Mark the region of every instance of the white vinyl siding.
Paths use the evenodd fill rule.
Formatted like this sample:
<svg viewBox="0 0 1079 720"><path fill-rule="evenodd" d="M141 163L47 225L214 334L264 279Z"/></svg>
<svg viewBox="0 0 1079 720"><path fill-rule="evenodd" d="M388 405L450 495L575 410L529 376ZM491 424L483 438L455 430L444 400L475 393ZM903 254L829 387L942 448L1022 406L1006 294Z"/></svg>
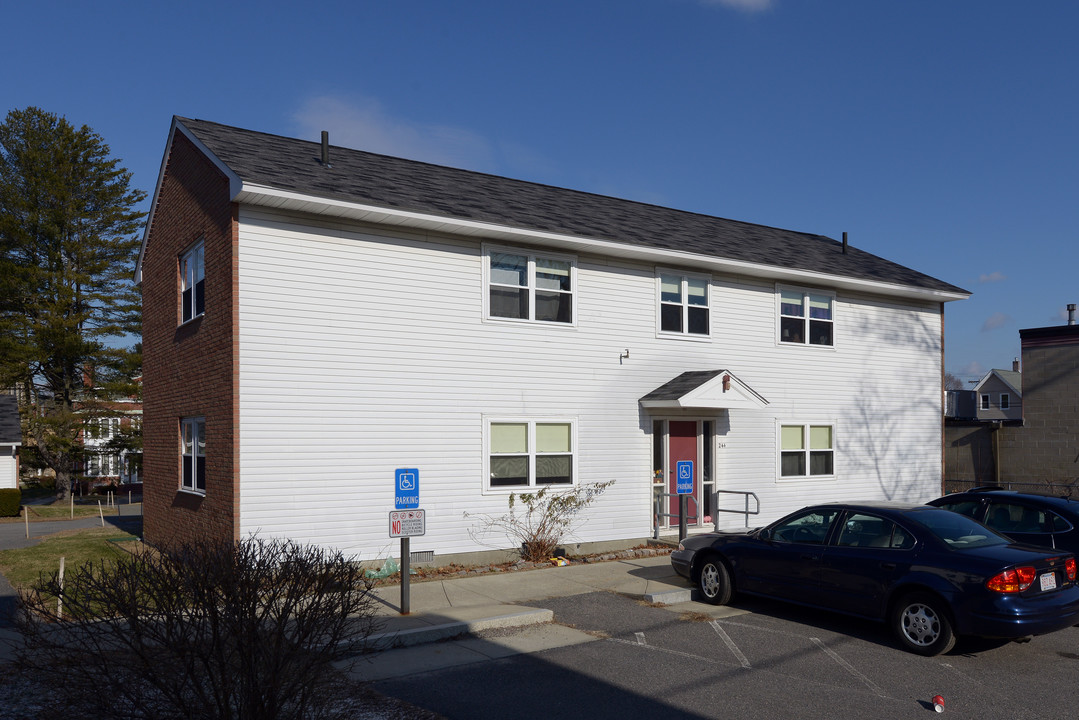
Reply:
<svg viewBox="0 0 1079 720"><path fill-rule="evenodd" d="M581 255L575 259L573 333L560 323L494 322L478 311L487 301L486 248L479 239L371 228L315 217L301 217L240 205L238 301L240 531L335 546L366 560L392 553L385 520L393 505L395 468L418 468L424 478L419 506L427 511L426 536L412 540L412 550L450 553L482 551L470 535L477 514L507 513L507 493L485 492L488 474L487 422L495 419L574 420L575 483L617 481L593 504L567 543L648 538L652 533L650 417L637 400L688 369L728 368L769 402L764 410L715 411L717 489L754 491L761 498L761 515L751 522L767 522L804 505L815 495L924 501L939 492L941 474L940 305L841 294L834 298L836 333L855 327L831 353L784 352L778 349L775 283L713 274L709 291L711 334L724 342L680 343L676 354L656 331L656 266ZM777 483L777 422L828 417L836 422L835 477ZM742 527L743 516L720 514L721 527Z"/></svg>
<svg viewBox="0 0 1079 720"><path fill-rule="evenodd" d="M19 487L18 482L16 448L13 446L4 446L0 445L0 488L7 488L11 489Z"/></svg>

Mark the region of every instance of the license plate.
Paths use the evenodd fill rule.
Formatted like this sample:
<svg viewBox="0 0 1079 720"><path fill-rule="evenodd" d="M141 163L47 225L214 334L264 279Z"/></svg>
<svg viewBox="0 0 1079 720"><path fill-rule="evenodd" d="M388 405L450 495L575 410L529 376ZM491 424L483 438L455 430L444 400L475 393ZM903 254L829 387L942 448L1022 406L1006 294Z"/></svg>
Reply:
<svg viewBox="0 0 1079 720"><path fill-rule="evenodd" d="M1047 591L1056 589L1057 585L1055 573L1051 572L1043 573L1040 577L1040 587L1042 591Z"/></svg>

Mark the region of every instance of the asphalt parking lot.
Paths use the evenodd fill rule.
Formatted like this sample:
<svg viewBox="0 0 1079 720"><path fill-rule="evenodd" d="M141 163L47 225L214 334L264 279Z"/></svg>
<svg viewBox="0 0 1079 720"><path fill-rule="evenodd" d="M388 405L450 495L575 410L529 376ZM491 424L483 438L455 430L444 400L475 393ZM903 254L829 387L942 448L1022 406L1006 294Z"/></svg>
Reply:
<svg viewBox="0 0 1079 720"><path fill-rule="evenodd" d="M376 688L451 718L505 718L510 707L514 718L549 718L553 712L571 717L776 718L915 718L933 716L932 696L942 695L949 718L1075 718L1079 704L1079 627L1044 636L1025 644L965 641L949 654L927 659L900 650L883 625L764 601L741 601L726 609L693 602L660 608L613 593L599 592L538 602L554 611L556 623L588 636L588 641L546 650L379 681ZM495 646L509 641L515 630L487 634L481 641Z"/></svg>

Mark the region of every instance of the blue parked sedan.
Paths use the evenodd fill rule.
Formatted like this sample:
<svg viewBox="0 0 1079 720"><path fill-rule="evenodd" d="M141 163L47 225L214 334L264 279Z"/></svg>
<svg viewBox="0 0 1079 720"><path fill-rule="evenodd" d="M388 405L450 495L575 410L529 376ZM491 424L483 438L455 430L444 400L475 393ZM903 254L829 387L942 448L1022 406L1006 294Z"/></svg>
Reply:
<svg viewBox="0 0 1079 720"><path fill-rule="evenodd" d="M1076 558L1070 552L1020 545L963 515L925 505L876 502L825 504L804 508L765 527L742 533L722 532L695 536L685 539L671 556L673 568L698 586L705 599L715 604L727 604L735 592L767 597L887 622L905 650L930 657L950 650L957 635L1018 639L1060 630L1079 623L1079 587L1076 583Z"/></svg>

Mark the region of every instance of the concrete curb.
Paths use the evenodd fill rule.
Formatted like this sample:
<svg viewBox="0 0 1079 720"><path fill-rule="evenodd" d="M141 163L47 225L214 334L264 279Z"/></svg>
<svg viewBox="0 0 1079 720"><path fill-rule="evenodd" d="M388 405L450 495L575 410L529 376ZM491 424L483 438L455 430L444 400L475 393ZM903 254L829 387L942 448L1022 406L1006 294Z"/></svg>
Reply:
<svg viewBox="0 0 1079 720"><path fill-rule="evenodd" d="M553 622L553 612L549 609L521 607L512 609L507 606L501 606L486 615L481 611L476 619L463 619L370 635L368 642L369 648L377 650L387 650L432 643L486 630L518 627Z"/></svg>
<svg viewBox="0 0 1079 720"><path fill-rule="evenodd" d="M669 590L645 594L642 598L647 602L660 605L670 605L688 602L699 598L699 591L694 588L678 588L680 589Z"/></svg>

